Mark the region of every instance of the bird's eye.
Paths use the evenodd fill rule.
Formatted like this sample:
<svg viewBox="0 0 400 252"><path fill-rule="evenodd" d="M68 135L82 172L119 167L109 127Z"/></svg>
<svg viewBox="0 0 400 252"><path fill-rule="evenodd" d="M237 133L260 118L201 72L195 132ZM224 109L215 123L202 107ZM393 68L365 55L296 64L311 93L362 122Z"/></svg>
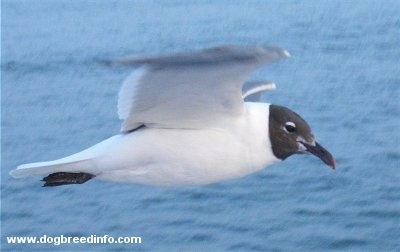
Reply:
<svg viewBox="0 0 400 252"><path fill-rule="evenodd" d="M291 133L296 131L296 127L295 123L288 121L290 122L286 122L285 124L285 128L287 132Z"/></svg>

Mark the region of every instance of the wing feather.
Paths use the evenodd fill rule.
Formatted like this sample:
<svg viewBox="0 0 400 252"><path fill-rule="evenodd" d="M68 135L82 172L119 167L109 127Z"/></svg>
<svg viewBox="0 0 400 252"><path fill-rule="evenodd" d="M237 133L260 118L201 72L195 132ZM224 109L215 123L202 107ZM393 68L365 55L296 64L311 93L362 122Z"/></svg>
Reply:
<svg viewBox="0 0 400 252"><path fill-rule="evenodd" d="M268 91L272 91L276 89L276 87L275 83L268 81L248 81L250 82L245 82L242 89L242 96L245 102L246 101L250 101L255 102L260 101L260 97L262 92Z"/></svg>
<svg viewBox="0 0 400 252"><path fill-rule="evenodd" d="M120 60L116 63L131 66L142 66L125 79L121 88L118 101L118 113L123 122L121 131L128 132L142 125L153 127L174 128L199 128L217 124L222 120L241 115L244 111L243 100L247 95L242 95L242 86L249 75L259 67L265 64L290 55L285 50L275 47L265 47L257 46L251 47L229 46L223 46L190 53L182 53L169 56L149 57L129 57ZM256 90L254 84L250 90L253 94L266 90L271 87L269 83Z"/></svg>

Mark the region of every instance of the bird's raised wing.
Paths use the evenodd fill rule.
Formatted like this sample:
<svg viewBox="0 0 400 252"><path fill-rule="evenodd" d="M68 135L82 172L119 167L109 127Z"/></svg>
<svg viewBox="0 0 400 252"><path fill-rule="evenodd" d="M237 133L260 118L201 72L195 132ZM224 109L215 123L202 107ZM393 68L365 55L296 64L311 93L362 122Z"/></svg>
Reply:
<svg viewBox="0 0 400 252"><path fill-rule="evenodd" d="M248 81L250 82L245 82L242 88L242 96L244 100L245 101L249 101L256 102L260 100L261 93L267 91L272 91L276 89L276 87L275 83L268 81Z"/></svg>
<svg viewBox="0 0 400 252"><path fill-rule="evenodd" d="M119 64L137 66L142 66L125 79L120 90L118 102L118 116L123 120L122 131L127 132L143 125L151 127L176 128L200 128L215 124L230 117L240 116L244 112L243 97L270 89L272 84L258 83L259 89L253 82L248 89L242 87L244 82L251 73L260 66L278 59L289 56L288 52L280 48L257 46L251 47L229 46L222 46L190 53L182 53L169 56L151 57L132 57L121 59L115 63Z"/></svg>

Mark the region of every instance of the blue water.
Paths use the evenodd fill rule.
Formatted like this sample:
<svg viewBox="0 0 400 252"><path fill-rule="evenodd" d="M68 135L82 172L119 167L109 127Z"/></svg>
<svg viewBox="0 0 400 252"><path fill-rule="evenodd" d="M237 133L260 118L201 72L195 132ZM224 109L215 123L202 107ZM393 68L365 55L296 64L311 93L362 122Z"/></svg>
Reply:
<svg viewBox="0 0 400 252"><path fill-rule="evenodd" d="M399 1L188 1L30 1L2 0L1 50L1 243L2 251L89 251L335 251L400 251L400 7ZM279 89L263 96L266 101L290 107L308 120L321 144L331 151L337 160L337 170L333 171L312 156L296 156L262 171L240 179L201 187L163 188L121 184L94 180L82 185L42 189L39 177L16 180L7 173L21 163L55 159L81 150L117 133L120 126L116 113L116 98L121 81L130 72L126 69L110 68L98 63L102 59L112 59L131 54L143 55L193 50L222 44L261 44L282 46L293 56L262 69L252 77L275 80ZM142 236L142 244L116 244L98 245L86 244L56 245L33 244L17 245L7 244L6 236L44 236L73 236Z"/></svg>

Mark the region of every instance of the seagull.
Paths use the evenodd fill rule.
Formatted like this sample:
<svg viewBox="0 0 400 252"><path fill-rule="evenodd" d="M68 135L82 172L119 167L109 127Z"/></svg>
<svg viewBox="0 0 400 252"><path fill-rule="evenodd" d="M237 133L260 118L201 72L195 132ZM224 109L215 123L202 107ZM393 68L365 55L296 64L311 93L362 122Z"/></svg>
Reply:
<svg viewBox="0 0 400 252"><path fill-rule="evenodd" d="M317 142L307 122L299 115L286 107L259 101L261 92L275 89L275 84L268 81L246 81L250 74L263 65L290 56L287 51L278 47L225 45L196 51L157 56L143 57L132 56L113 61L113 65L124 65L135 69L123 82L118 97L118 114L122 124L120 133L80 152L57 160L23 164L10 172L11 176L17 178L33 175L43 175L44 186L57 186L71 184L82 184L93 178L118 182L160 186L203 185L243 177L285 159L294 154L311 153L335 170L336 163L332 155Z"/></svg>

